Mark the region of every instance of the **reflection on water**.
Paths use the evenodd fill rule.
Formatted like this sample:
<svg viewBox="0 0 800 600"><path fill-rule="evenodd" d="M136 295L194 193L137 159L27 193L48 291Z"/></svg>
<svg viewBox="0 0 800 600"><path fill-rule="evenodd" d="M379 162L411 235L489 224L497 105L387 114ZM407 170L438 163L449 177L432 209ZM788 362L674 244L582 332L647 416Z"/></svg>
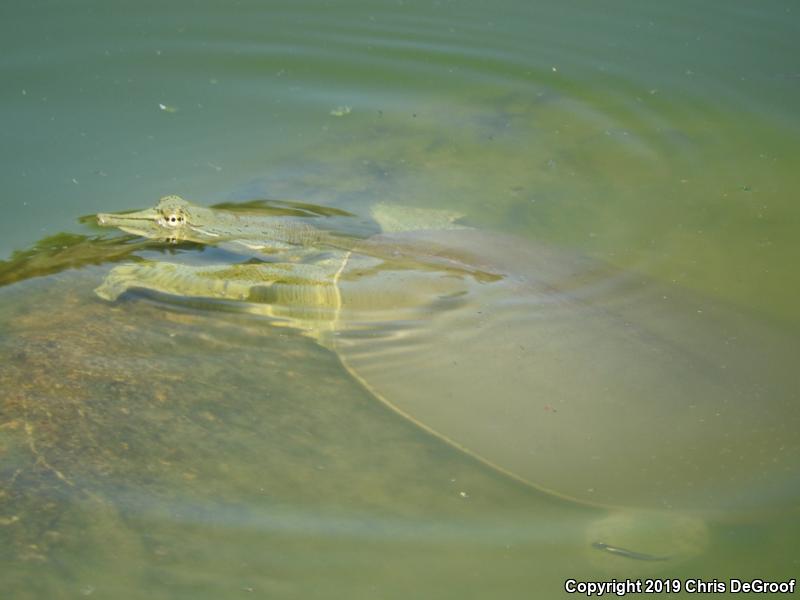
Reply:
<svg viewBox="0 0 800 600"><path fill-rule="evenodd" d="M729 334L756 341L746 352L734 343L718 356L714 340L699 335L691 352L663 351L722 388L736 380L753 399L721 414L735 423L721 456L678 444L664 481L693 482L719 496L733 488L743 512L688 522L679 542L691 541L688 562L654 563L660 576L785 578L797 572L798 518L782 510L796 498L796 445L779 443L798 424L792 396L770 393L792 381L781 368L798 354L798 258L795 151L798 130L797 17L792 3L680 2L658 7L629 1L598 11L557 3L505 2L500 9L469 0L461 3L240 3L236 6L58 5L47 2L1 7L4 143L0 148L2 258L28 247L0 267L0 544L2 597L224 597L237 594L310 597L521 597L558 592L565 577L637 576L650 567L593 550L595 541L655 555L670 536L646 531L635 514L575 505L519 485L396 417L347 374L336 355L290 329L269 327L259 318L130 296L111 306L92 295L109 268L91 265L132 260L226 261L224 253L103 238L74 222L77 215L142 207L171 192L209 204L225 199L279 198L329 206L364 216L375 202L455 209L482 232L490 228L587 254L636 274L631 280L577 279L571 289L607 299L609 310L640 305L636 318L660 340L681 339L719 306L738 316ZM698 317L676 332L658 318L656 298L635 293L639 274L703 300ZM766 345L785 350L725 367L736 376L722 375L723 357L755 355ZM728 469L752 475L751 485L725 484ZM784 347L757 332L782 329ZM567 416L548 402L541 419ZM608 487L617 506L623 484ZM618 449L637 458L642 445ZM624 540L606 540L609 524ZM567 456L552 455L553 472Z"/></svg>

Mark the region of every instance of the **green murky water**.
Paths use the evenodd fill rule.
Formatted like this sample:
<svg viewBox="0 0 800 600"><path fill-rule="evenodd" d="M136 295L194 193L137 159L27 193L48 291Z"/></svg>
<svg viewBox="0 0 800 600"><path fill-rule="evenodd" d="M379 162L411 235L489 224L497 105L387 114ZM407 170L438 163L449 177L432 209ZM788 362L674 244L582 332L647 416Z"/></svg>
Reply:
<svg viewBox="0 0 800 600"><path fill-rule="evenodd" d="M601 7L578 2L467 2L161 4L149 3L10 3L0 8L3 131L0 254L4 258L58 232L96 235L77 216L149 206L161 195L177 192L202 204L256 198L284 198L340 207L363 215L374 202L459 210L471 225L597 259L745 315L748 330L782 331L784 349L764 362L790 366L800 353L797 177L800 17L791 2L648 5L624 1ZM675 577L788 579L798 573L799 539L795 382L780 368L773 382L783 401L735 407L756 423L774 419L773 429L733 430L744 467L730 475L740 496L757 499L735 514L705 510L703 532L687 531L689 561L656 563L608 556L589 546L594 537L626 528L625 513L579 505L526 487L451 447L387 410L344 370L337 357L299 334L239 315L213 313L134 298L108 305L91 293L108 271L108 264L63 270L70 261L53 249L25 268L49 275L15 282L8 262L0 270L8 284L0 289L0 461L0 587L2 598L410 597L459 598L556 596L567 578ZM714 457L688 455L664 472L714 474Z"/></svg>

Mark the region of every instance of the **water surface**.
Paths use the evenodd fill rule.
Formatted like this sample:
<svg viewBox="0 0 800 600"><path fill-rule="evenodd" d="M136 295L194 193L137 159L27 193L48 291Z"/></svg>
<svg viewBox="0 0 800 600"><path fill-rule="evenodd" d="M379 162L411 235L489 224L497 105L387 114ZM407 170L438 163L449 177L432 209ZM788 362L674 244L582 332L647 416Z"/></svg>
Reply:
<svg viewBox="0 0 800 600"><path fill-rule="evenodd" d="M77 216L149 206L166 193L178 193L201 203L279 197L335 206L363 214L375 202L459 210L468 224L586 255L733 308L755 325L782 330L797 350L798 333L797 140L800 133L800 19L792 2L679 2L661 6L619 1L601 8L578 2L337 2L204 4L102 3L88 1L66 6L55 2L11 3L0 8L3 131L0 254L5 258L58 231L97 235ZM93 295L108 265L69 270L0 289L2 373L3 596L33 598L90 596L188 598L254 594L273 597L524 597L558 591L564 578L605 576L587 552L586 528L609 515L539 493L487 468L387 411L344 371L335 356L293 332L136 299L109 307ZM788 473L771 491L778 500L737 518L709 519L709 546L691 562L666 569L669 576L789 578L798 570L797 480ZM796 413L775 416L790 424Z"/></svg>

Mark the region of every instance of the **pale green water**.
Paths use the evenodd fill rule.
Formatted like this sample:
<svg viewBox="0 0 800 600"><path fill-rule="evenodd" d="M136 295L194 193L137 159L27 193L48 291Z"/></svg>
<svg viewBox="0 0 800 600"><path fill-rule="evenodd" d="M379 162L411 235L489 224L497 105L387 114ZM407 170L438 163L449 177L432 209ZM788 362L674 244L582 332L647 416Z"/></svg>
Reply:
<svg viewBox="0 0 800 600"><path fill-rule="evenodd" d="M149 206L161 195L176 192L202 203L258 197L289 198L361 210L377 200L420 206L457 208L471 224L565 246L723 301L798 340L798 136L800 132L800 19L792 2L616 3L602 7L584 2L465 2L162 4L6 4L0 10L3 133L0 256L28 246L47 234L78 229L77 215ZM50 423L54 442L47 460L76 484L8 485L30 456L16 456L11 442L1 437L5 505L3 527L2 597L218 598L223 597L534 597L558 594L565 577L603 577L585 546L584 529L604 514L538 494L484 467L384 410L344 372L334 356L286 332L223 329L216 340L201 317L175 313L172 343L157 305L129 303L114 311L120 327L140 327L127 346L102 328L88 336L105 342L87 347L84 319L106 322L109 309L91 294L103 274L93 269L4 288L1 299L3 358L27 352L33 396L50 409L27 407L28 422ZM798 571L797 479L790 471L774 489L776 511L711 521L709 548L693 562L666 569L669 576L789 578ZM3 433L19 431L18 392L4 383ZM108 395L64 395L53 387L75 372L86 374L66 387L109 386ZM148 375L139 384L118 380L130 364ZM25 371L24 360L2 370L17 383ZM638 576L641 565L624 563L618 576ZM37 299L26 320L19 310L31 293ZM111 365L96 362L110 351L119 355Z"/></svg>

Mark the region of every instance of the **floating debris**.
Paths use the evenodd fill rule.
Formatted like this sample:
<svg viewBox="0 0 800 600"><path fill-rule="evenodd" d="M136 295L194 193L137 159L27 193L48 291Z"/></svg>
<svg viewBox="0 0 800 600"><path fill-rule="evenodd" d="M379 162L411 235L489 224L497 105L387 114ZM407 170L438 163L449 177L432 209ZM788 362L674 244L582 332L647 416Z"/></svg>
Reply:
<svg viewBox="0 0 800 600"><path fill-rule="evenodd" d="M169 113L174 113L178 112L178 108L170 105L162 104L164 103L159 103L159 109L163 111Z"/></svg>
<svg viewBox="0 0 800 600"><path fill-rule="evenodd" d="M329 114L333 116L340 117L345 116L351 113L351 107L346 105L338 106L331 110Z"/></svg>

